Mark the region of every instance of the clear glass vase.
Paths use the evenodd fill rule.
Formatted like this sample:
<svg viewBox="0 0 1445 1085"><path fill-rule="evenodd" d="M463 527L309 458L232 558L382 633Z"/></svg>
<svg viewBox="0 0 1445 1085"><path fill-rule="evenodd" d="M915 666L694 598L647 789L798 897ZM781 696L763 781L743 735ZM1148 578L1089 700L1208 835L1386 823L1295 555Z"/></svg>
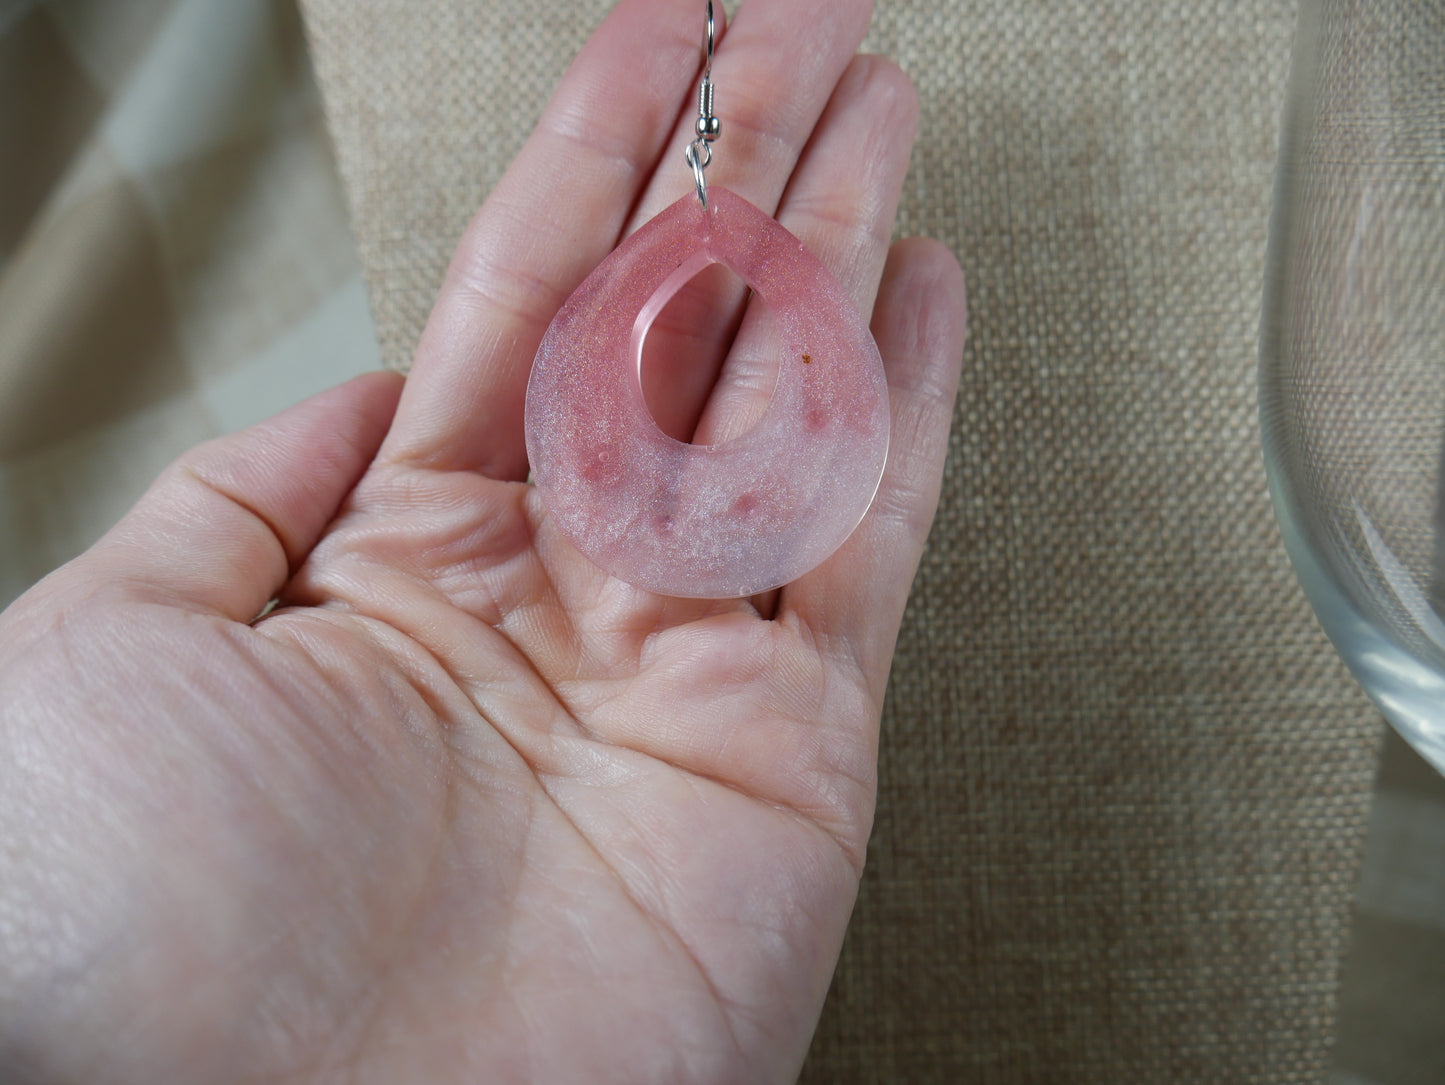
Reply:
<svg viewBox="0 0 1445 1085"><path fill-rule="evenodd" d="M1281 140L1261 341L1260 396L1262 432L1273 498L1289 552L1320 621L1360 682L1403 737L1445 772L1445 311L1445 4L1415 0L1303 0Z"/></svg>

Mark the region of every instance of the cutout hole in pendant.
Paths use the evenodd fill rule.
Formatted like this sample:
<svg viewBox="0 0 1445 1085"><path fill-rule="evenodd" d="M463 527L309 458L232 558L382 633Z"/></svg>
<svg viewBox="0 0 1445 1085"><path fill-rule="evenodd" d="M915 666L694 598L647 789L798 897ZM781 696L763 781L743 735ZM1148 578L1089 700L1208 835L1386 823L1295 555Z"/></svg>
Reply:
<svg viewBox="0 0 1445 1085"><path fill-rule="evenodd" d="M644 333L639 352L640 380L645 406L661 430L676 440L697 445L720 445L743 436L760 422L773 396L778 376L778 338L772 313L741 277L721 263L710 262L673 289L670 297L654 299L639 318L641 322L660 299L663 303ZM658 295L669 291L666 282Z"/></svg>

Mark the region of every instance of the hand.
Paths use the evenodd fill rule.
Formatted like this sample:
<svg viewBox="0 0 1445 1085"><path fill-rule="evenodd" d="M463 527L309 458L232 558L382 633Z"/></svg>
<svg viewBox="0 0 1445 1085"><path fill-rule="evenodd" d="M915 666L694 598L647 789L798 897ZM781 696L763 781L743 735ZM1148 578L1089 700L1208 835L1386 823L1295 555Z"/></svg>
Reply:
<svg viewBox="0 0 1445 1085"><path fill-rule="evenodd" d="M710 602L653 597L601 573L552 530L526 479L521 410L528 365L556 307L618 240L692 186L680 154L693 118L702 11L692 0L622 0L576 60L527 145L465 234L407 380L376 373L319 396L257 427L194 449L96 547L40 584L0 617L0 1077L9 1080L112 1082L291 1081L784 1082L798 1072L824 998L862 868L874 803L877 730L896 630L937 499L964 331L963 281L953 257L933 242L887 244L917 119L912 87L889 62L853 55L867 23L867 3L750 2L720 40L714 70L725 131L708 180L734 188L801 237L869 311L892 389L893 443L880 495L858 531L826 565L765 599ZM675 375L653 389L652 406L665 427L725 435L747 411L756 346L739 297L711 298L716 327L701 328L705 282L654 332L694 357L742 321L731 361L712 356L692 383Z"/></svg>

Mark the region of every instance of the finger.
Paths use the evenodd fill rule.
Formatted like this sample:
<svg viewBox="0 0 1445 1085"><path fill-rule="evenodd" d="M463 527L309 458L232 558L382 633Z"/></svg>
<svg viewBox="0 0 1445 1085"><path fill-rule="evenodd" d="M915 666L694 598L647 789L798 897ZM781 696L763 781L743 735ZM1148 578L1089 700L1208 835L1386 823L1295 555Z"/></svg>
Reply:
<svg viewBox="0 0 1445 1085"><path fill-rule="evenodd" d="M937 506L967 323L964 281L957 260L939 243L914 238L894 245L886 262L872 324L889 380L892 430L887 464L877 497L856 532L828 562L783 590L777 618L802 622L823 645L857 665L881 704L895 641L907 596Z"/></svg>
<svg viewBox="0 0 1445 1085"><path fill-rule="evenodd" d="M309 553L375 455L393 415L403 380L394 374L374 372L322 393L258 425L195 447L170 466L114 529L58 575L72 583L138 585L146 595L169 602L181 602L240 621L252 620Z"/></svg>
<svg viewBox="0 0 1445 1085"><path fill-rule="evenodd" d="M680 441L706 443L695 431L730 347L739 333L748 288L737 275L721 265L710 265L682 287L654 319L644 339L639 374L644 400L661 431Z"/></svg>
<svg viewBox="0 0 1445 1085"><path fill-rule="evenodd" d="M715 57L713 80L722 132L707 182L728 187L772 215L797 164L867 28L872 6L863 0L831 3L821 19L818 5L800 0L742 7ZM692 430L718 376L749 293L737 276L704 276L680 291L649 332L643 366L644 394L663 431L685 440ZM692 173L682 162L680 150L693 138L698 105L691 97L678 118L669 146L677 149L676 164L665 156L628 226L629 232L693 189Z"/></svg>
<svg viewBox="0 0 1445 1085"><path fill-rule="evenodd" d="M863 314L870 314L889 249L899 197L917 127L919 110L916 92L907 76L893 63L877 56L859 56L847 67L782 200L777 218L835 275ZM767 306L755 298L696 429L698 443L721 443L743 434L758 421L770 402L779 362L778 341Z"/></svg>
<svg viewBox="0 0 1445 1085"><path fill-rule="evenodd" d="M706 173L708 183L727 187L770 214L774 212L798 161L845 70L857 52L872 16L870 0L776 0L766 4L744 4L718 45L712 70L716 113L721 123L721 136L713 146L714 158ZM694 138L698 112L694 81L675 119L667 144L668 154L651 178L632 215L628 233L695 188L692 175L682 159L683 148Z"/></svg>
<svg viewBox="0 0 1445 1085"><path fill-rule="evenodd" d="M700 68L703 25L697 6L684 0L622 0L584 47L563 80L529 140L463 235L417 350L409 383L382 458L435 468L476 470L495 478L521 479L527 471L521 415L527 376L540 340L560 304L614 245L670 134L682 99L690 97Z"/></svg>

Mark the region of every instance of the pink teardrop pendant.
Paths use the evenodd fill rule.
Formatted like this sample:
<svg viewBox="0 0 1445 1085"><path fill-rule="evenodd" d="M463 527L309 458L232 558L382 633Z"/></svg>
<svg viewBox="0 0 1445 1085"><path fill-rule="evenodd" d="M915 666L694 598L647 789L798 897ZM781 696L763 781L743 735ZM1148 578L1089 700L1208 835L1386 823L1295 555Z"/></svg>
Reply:
<svg viewBox="0 0 1445 1085"><path fill-rule="evenodd" d="M826 560L850 535L870 506L881 479L890 435L887 385L877 347L848 294L796 237L737 194L712 186L706 210L689 194L644 225L607 257L564 303L543 339L531 373L525 408L526 445L537 488L552 521L595 565L637 586L669 596L721 598L751 595L789 583ZM741 277L772 311L779 329L782 355L775 389L762 420L744 435L721 445L687 445L661 432L644 401L640 377L643 341L652 322L678 289L710 263L721 263Z"/></svg>

